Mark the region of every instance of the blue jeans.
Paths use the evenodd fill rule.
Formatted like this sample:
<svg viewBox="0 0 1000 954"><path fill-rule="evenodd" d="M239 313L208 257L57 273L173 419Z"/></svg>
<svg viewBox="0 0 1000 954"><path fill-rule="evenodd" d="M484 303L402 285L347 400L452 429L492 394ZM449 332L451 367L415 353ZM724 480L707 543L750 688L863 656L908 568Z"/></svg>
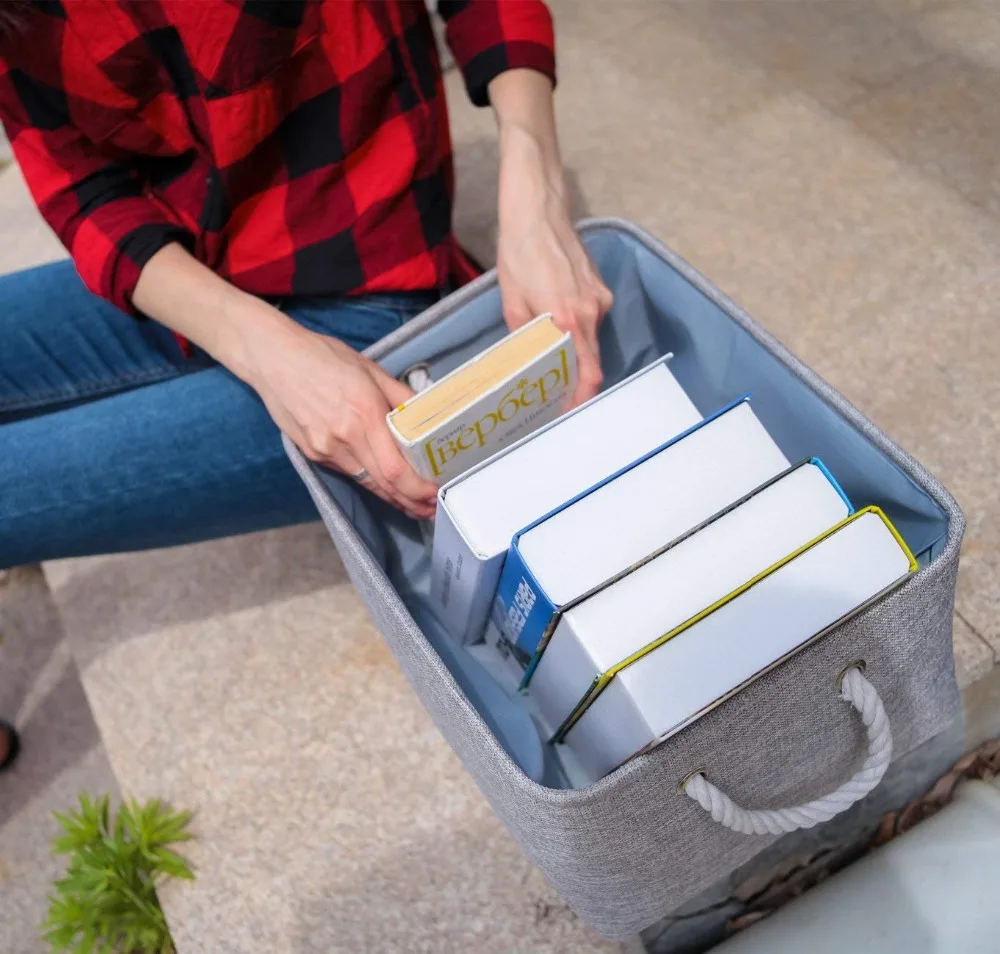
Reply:
<svg viewBox="0 0 1000 954"><path fill-rule="evenodd" d="M312 502L283 452L279 432L255 392L205 354L185 358L171 333L154 322L138 322L86 291L70 262L61 262L0 278L0 569L57 558L170 546L303 522L317 518ZM337 337L361 351L431 304L437 293L400 293L349 299L299 299L278 304L291 318L315 331Z"/></svg>

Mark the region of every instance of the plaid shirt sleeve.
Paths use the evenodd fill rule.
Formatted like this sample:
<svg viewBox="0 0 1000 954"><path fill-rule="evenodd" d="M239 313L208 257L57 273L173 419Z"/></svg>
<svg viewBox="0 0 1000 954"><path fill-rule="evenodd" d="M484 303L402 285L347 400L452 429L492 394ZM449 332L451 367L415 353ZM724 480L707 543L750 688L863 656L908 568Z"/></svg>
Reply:
<svg viewBox="0 0 1000 954"><path fill-rule="evenodd" d="M6 67L0 59L0 112L14 153L41 214L70 253L86 287L132 315L137 313L130 300L142 268L155 252L173 240L193 249L194 239L189 231L169 219L143 191L140 180L127 168L111 161L75 129L69 118L66 93L34 79L21 69Z"/></svg>
<svg viewBox="0 0 1000 954"><path fill-rule="evenodd" d="M555 83L554 31L550 13L543 0L438 0L438 11L447 25L447 40L462 72L470 100L477 106L489 106L488 85L495 77L508 70L520 68L534 69L548 76Z"/></svg>

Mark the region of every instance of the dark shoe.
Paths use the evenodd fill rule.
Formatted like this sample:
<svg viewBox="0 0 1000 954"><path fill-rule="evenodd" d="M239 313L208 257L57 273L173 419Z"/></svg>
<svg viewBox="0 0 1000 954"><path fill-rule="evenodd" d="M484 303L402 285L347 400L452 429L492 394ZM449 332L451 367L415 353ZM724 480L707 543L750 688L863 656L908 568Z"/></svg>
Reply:
<svg viewBox="0 0 1000 954"><path fill-rule="evenodd" d="M12 725L0 720L0 771L8 767L16 758L20 747L18 734Z"/></svg>

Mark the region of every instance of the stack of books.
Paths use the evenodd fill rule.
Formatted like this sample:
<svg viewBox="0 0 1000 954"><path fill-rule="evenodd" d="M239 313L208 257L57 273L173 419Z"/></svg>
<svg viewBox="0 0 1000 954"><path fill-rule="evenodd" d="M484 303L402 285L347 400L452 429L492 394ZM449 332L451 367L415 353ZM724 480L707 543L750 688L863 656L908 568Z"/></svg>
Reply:
<svg viewBox="0 0 1000 954"><path fill-rule="evenodd" d="M524 527L578 495L656 446L700 421L700 414L669 370L668 359L664 358L469 470L441 488L438 499L431 572L431 598L448 631L466 644L481 640L512 537Z"/></svg>
<svg viewBox="0 0 1000 954"><path fill-rule="evenodd" d="M440 491L432 558L432 598L439 616L455 637L467 645L484 640L529 699L545 734L571 751L574 762L595 780L675 733L897 585L918 568L915 559L885 514L871 505L857 511L821 459L789 460L754 413L751 396L744 396L704 418L672 375L668 355L579 408L532 429L446 482Z"/></svg>

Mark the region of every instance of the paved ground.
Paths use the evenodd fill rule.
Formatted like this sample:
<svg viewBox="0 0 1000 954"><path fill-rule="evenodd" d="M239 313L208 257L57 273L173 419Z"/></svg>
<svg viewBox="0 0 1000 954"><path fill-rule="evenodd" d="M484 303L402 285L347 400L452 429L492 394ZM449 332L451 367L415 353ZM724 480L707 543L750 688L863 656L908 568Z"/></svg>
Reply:
<svg viewBox="0 0 1000 954"><path fill-rule="evenodd" d="M1000 341L1000 162L995 133L1000 107L1000 11L991 3L920 0L703 0L699 3L557 0L561 77L558 109L579 212L615 213L637 220L688 257L940 476L966 508L970 523L959 588L956 653L963 683L989 673L1000 649ZM44 588L31 576L16 587L19 618L0 653L0 711L15 713L28 730L29 750L18 773L0 781L0 951L30 954L50 865L43 866L47 810L67 803L76 789L113 787L95 719L117 776L130 792L165 796L198 808L197 886L170 891L165 898L182 954L234 951L610 951L567 911L513 845L419 707L367 621L320 529L312 527L135 558L77 561L46 568L81 676L70 665ZM496 155L490 114L467 107L454 74L447 81L454 108L461 234L483 258L492 251ZM17 175L0 174L0 271L58 253L26 207Z"/></svg>

